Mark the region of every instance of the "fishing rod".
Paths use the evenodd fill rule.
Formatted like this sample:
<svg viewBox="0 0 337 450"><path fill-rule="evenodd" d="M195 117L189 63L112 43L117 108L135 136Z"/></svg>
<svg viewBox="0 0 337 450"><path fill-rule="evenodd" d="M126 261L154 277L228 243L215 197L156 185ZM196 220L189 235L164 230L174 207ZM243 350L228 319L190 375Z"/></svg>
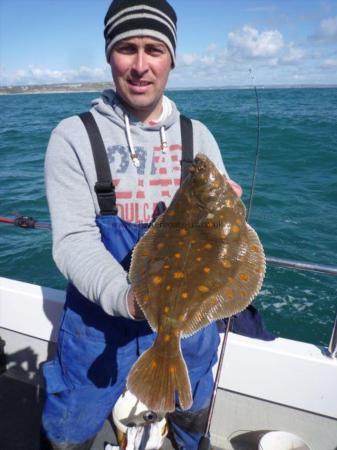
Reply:
<svg viewBox="0 0 337 450"><path fill-rule="evenodd" d="M210 435L210 429L211 423L220 376L222 366L229 333L232 321L232 316L227 319L225 334L222 344L214 383L212 396L208 410L207 420L203 436L201 438L198 445L198 450L211 450ZM254 162L253 174L250 192L249 204L248 204L246 216L246 221L248 222L253 203L253 199L256 181L257 166L260 153L260 114L259 99L257 89L254 78L252 69L250 67L249 71L252 81L255 95L257 116L257 127L256 148Z"/></svg>
<svg viewBox="0 0 337 450"><path fill-rule="evenodd" d="M16 226L20 228L31 229L43 229L50 230L51 228L51 224L47 222L41 222L34 219L34 217L21 215L22 216L12 216L10 217L0 216L0 223L9 224Z"/></svg>
<svg viewBox="0 0 337 450"><path fill-rule="evenodd" d="M254 164L252 182L250 191L250 195L249 202L247 210L246 220L248 223L252 207L253 199L255 188L256 180L257 168L260 152L260 111L259 98L257 89L252 69L250 67L249 72L251 77L254 90L256 103L256 112L257 126L256 147L256 151L255 153Z"/></svg>
<svg viewBox="0 0 337 450"><path fill-rule="evenodd" d="M214 408L221 371L222 366L226 347L228 336L230 330L231 324L231 316L227 320L225 334L223 340L219 357L219 360L215 378L212 396L209 407L208 411L207 420L204 433L199 442L198 446L198 450L211 450L210 435L210 429Z"/></svg>

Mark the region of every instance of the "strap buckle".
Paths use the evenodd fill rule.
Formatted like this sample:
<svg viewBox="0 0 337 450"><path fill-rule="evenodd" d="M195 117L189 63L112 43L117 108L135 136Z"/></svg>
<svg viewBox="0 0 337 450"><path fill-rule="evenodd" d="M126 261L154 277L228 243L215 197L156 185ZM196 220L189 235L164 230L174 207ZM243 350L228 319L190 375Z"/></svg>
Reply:
<svg viewBox="0 0 337 450"><path fill-rule="evenodd" d="M101 193L103 194L114 193L115 189L115 188L112 182L98 181L97 181L94 188L96 193L98 194Z"/></svg>

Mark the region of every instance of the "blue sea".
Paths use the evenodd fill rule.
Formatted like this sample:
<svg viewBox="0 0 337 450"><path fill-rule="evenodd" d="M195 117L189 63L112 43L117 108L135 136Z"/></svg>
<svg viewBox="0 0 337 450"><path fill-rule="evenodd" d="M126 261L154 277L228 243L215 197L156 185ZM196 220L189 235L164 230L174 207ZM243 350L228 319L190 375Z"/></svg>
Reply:
<svg viewBox="0 0 337 450"><path fill-rule="evenodd" d="M336 266L337 244L337 88L257 89L260 109L260 153L257 168L256 187L249 221L259 234L267 255ZM62 118L87 110L96 94L91 93L0 96L1 121L0 126L0 216L29 215L40 221L49 221L43 178L44 155L51 130ZM337 307L337 277L315 273L268 267L262 290L254 302L262 313L268 328L278 336L324 345L328 344ZM241 184L244 190L243 201L248 204L257 143L257 109L254 89L230 90L208 90L171 91L167 92L184 114L202 121L209 127L219 143L225 164L232 178ZM0 276L61 289L67 284L52 260L50 232L45 230L23 230L12 225L0 224Z"/></svg>

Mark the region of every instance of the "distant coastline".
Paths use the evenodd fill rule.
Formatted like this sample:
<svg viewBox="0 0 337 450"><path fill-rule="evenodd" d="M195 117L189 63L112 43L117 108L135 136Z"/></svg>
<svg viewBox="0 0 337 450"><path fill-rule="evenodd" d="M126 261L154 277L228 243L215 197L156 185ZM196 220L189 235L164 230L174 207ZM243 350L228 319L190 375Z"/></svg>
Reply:
<svg viewBox="0 0 337 450"><path fill-rule="evenodd" d="M7 86L0 86L0 95L11 95L34 94L44 94L67 93L94 92L100 92L105 89L109 89L113 87L113 81L108 82L93 82L65 83L53 84L31 85ZM168 88L169 91L194 90L212 90L235 89L251 89L252 85L231 85L227 86L181 87L172 87ZM319 88L337 88L337 84L327 85L288 85L258 85L257 88L262 89L291 89L312 88L310 89Z"/></svg>
<svg viewBox="0 0 337 450"><path fill-rule="evenodd" d="M60 93L93 92L99 92L105 89L109 89L113 86L113 82L96 82L88 83L82 82L84 83L71 83L49 84L38 85L6 86L0 86L0 95L23 94L35 94Z"/></svg>

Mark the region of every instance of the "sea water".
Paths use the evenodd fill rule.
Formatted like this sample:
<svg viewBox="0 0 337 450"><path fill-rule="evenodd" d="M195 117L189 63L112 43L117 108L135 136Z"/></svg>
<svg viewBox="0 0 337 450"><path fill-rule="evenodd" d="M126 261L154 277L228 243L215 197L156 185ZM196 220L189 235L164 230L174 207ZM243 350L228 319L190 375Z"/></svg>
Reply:
<svg viewBox="0 0 337 450"><path fill-rule="evenodd" d="M243 200L248 206L257 144L260 152L257 167L256 184L249 221L258 233L264 246L266 255L308 262L336 265L337 241L337 88L257 89L260 113L260 138L257 142L257 103L254 89L238 90L202 90L170 91L166 94L173 99L182 113L205 123L215 136L221 150L224 162L231 177L242 185L244 191ZM95 93L53 94L1 96L0 151L0 216L29 215L40 221L49 221L43 175L44 156L50 133L62 118L87 110ZM328 344L337 306L337 278L329 275L269 267L262 289L254 303L263 314L267 327L277 335L322 345ZM0 276L61 289L67 284L52 260L50 231L41 230L24 230L11 225L0 224Z"/></svg>

